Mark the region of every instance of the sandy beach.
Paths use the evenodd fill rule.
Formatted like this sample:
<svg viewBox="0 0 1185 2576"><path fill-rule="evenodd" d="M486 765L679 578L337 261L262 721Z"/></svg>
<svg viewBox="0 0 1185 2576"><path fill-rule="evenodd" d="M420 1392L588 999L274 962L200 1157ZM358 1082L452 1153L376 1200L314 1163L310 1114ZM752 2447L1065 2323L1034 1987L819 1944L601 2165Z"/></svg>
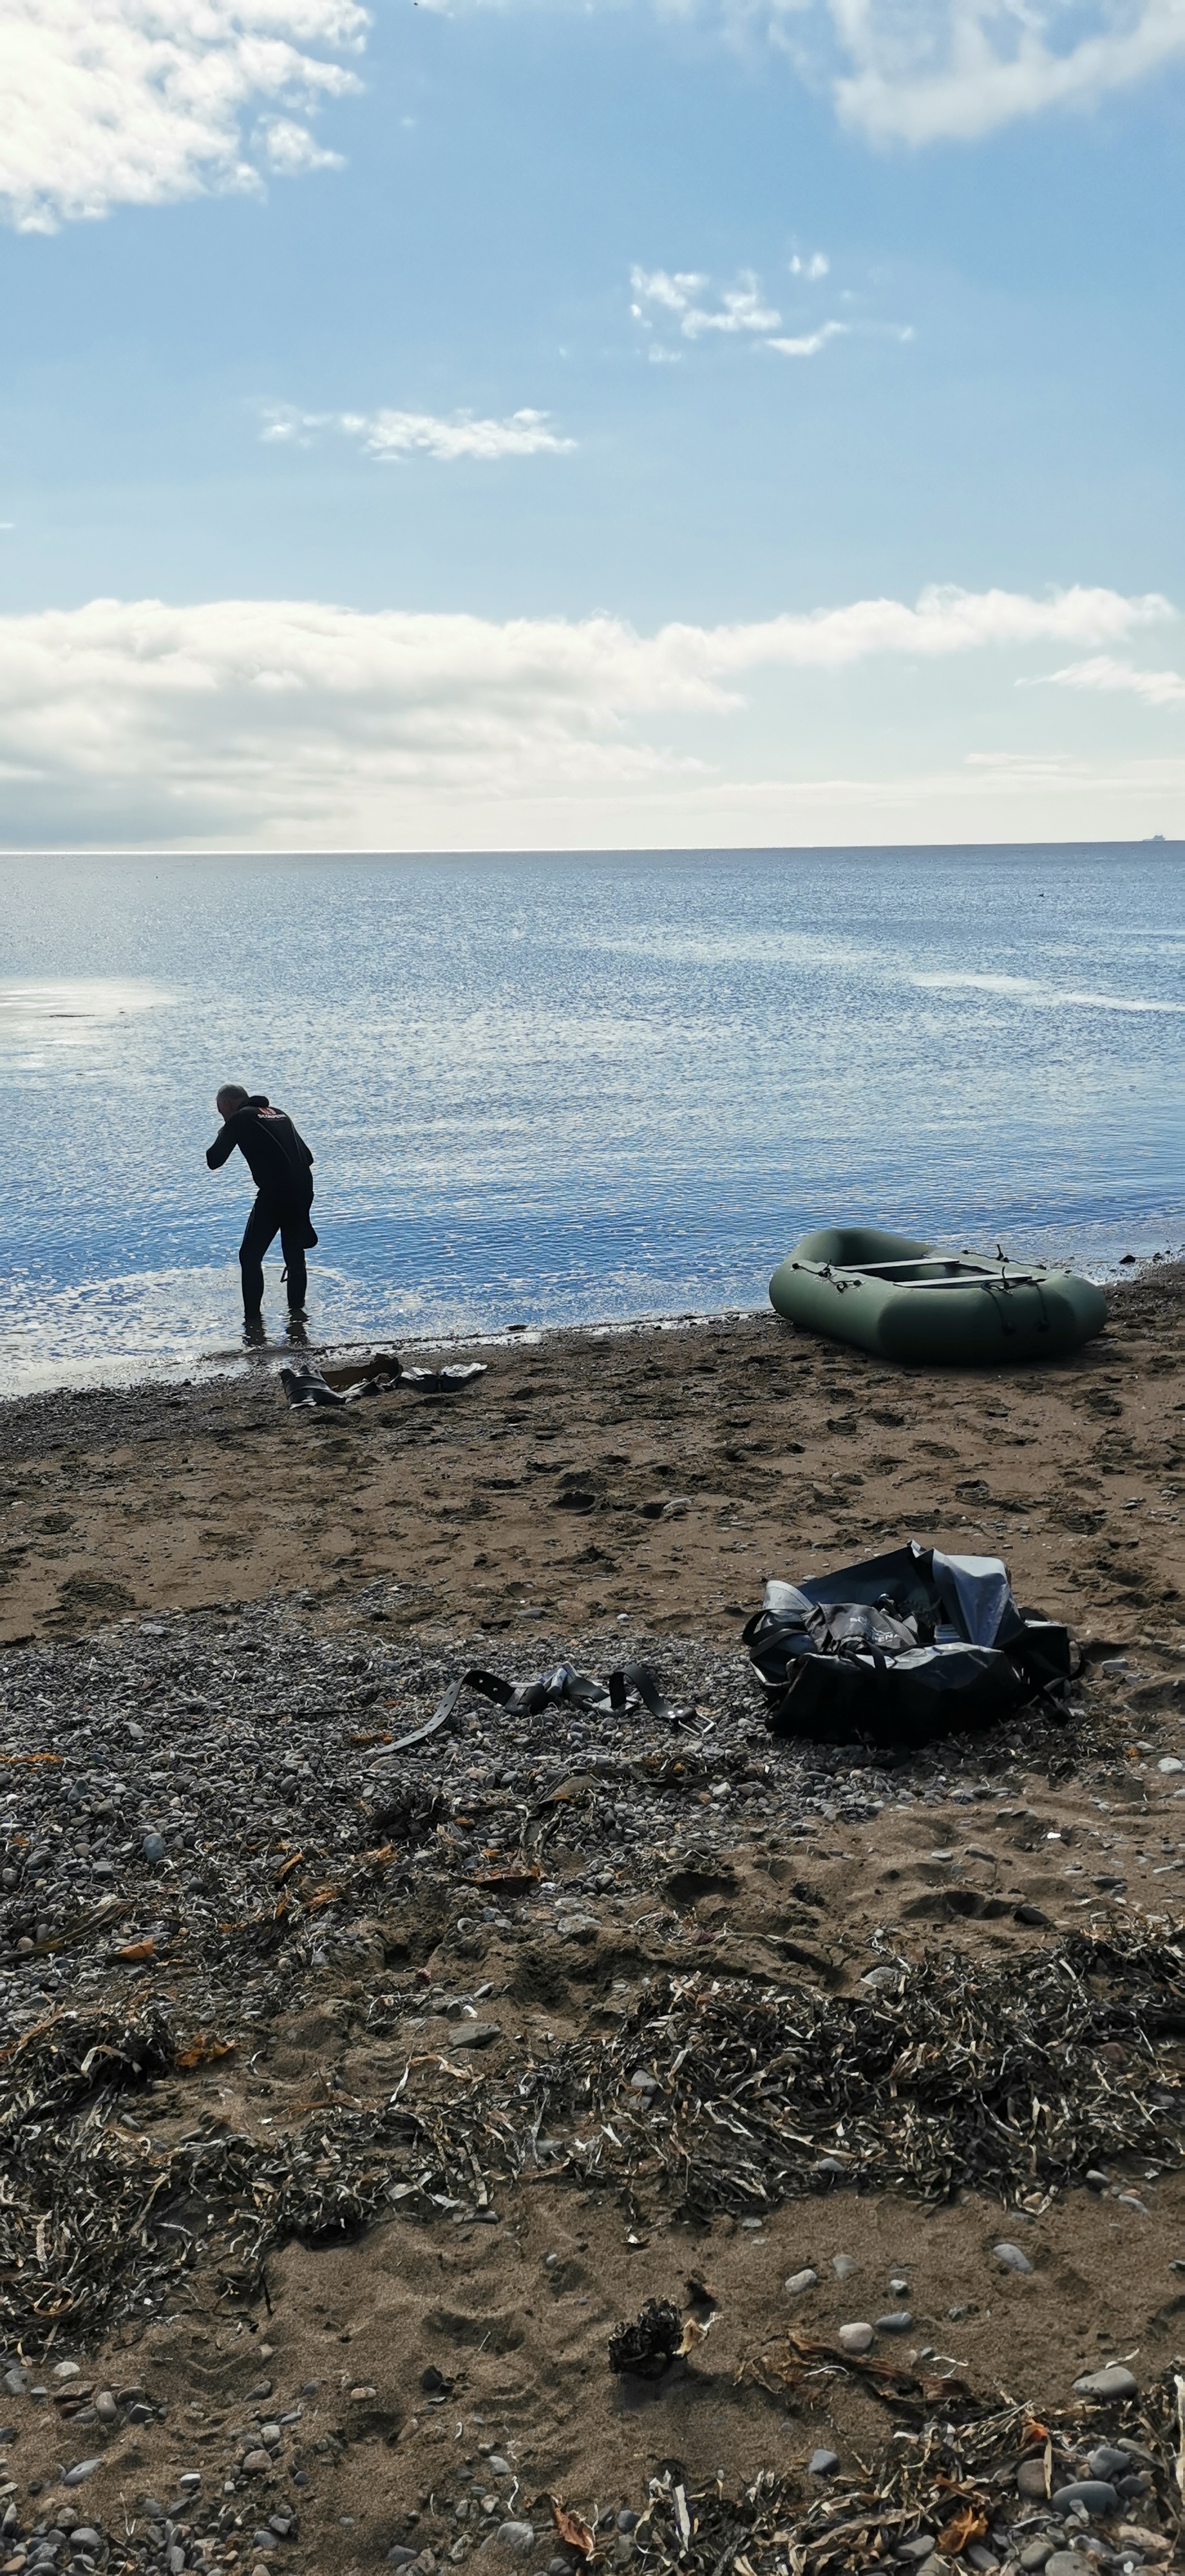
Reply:
<svg viewBox="0 0 1185 2576"><path fill-rule="evenodd" d="M762 1314L486 1345L487 1374L459 1397L367 1396L342 1415L288 1414L273 1376L22 1400L0 1410L5 1510L0 1619L7 1826L0 1945L5 2017L0 2304L5 2319L6 2567L316 2569L579 2564L768 2572L862 2566L1090 2571L1170 2564L1180 2508L1165 2392L1183 2342L1181 1839L1185 1640L1178 1494L1185 1447L1185 1277L1165 1264L1112 1293L1106 1336L1050 1368L925 1376L821 1344ZM1038 1712L898 1762L771 1740L739 1632L769 1575L818 1570L908 1538L1007 1558L1017 1598L1072 1623L1086 1661L1061 1722ZM391 1759L469 1664L520 1682L566 1658L594 1673L640 1657L691 1716L511 1715L470 1692L452 1727ZM609 2336L653 2298L712 2330L656 2382L612 2373ZM1116 2440L1127 2464L1090 2520L1047 2498ZM916 2446L936 2423L984 2452L940 2491ZM1107 2365L1131 2372L1132 2396L1075 2394L1074 2381ZM840 2346L840 2327L868 2322L866 2357Z"/></svg>
<svg viewBox="0 0 1185 2576"><path fill-rule="evenodd" d="M489 1373L455 1401L423 1400L406 1390L327 1416L287 1414L272 1357L250 1375L192 1386L26 1398L0 1411L5 1473L0 1639L83 1632L97 1617L250 1602L299 1589L328 1606L375 1581L399 1587L389 1616L462 1639L507 1632L534 1612L559 1636L626 1615L651 1631L728 1638L759 1603L761 1579L910 1538L1007 1556L1018 1597L1078 1623L1179 1627L1177 1505L1159 1490L1179 1470L1185 1438L1182 1274L1166 1263L1113 1294L1109 1330L1076 1356L1041 1369L910 1373L795 1331L771 1313L605 1333L563 1333L481 1349Z"/></svg>

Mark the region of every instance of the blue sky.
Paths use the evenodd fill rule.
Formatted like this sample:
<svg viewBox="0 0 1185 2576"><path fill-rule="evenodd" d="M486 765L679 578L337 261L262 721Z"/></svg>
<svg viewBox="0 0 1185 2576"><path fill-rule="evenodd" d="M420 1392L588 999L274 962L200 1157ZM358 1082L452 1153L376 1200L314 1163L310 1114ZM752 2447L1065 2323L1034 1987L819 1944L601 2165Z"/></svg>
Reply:
<svg viewBox="0 0 1185 2576"><path fill-rule="evenodd" d="M17 0L0 35L5 361L0 431L0 764L7 844L508 847L1185 835L1181 262L1185 19L1162 0L1107 7L966 0L833 0L833 7L604 6L333 0Z"/></svg>

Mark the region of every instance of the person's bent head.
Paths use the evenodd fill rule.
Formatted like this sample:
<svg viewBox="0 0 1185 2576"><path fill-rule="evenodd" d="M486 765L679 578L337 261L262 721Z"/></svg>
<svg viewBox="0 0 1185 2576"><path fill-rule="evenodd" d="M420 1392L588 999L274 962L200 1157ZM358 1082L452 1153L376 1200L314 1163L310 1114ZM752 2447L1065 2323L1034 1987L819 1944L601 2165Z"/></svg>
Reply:
<svg viewBox="0 0 1185 2576"><path fill-rule="evenodd" d="M221 1086L216 1095L216 1107L222 1119L226 1122L249 1103L249 1095L244 1087L234 1084Z"/></svg>

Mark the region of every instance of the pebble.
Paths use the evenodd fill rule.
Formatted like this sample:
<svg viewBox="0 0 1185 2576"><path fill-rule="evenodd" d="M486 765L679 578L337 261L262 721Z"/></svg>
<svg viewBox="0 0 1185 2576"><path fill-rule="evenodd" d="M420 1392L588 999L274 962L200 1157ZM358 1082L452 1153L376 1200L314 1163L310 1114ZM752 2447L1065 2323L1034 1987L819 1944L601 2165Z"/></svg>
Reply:
<svg viewBox="0 0 1185 2576"><path fill-rule="evenodd" d="M502 2455L495 2453L488 2455L487 2466L490 2474L497 2477L505 2477L511 2474L510 2465Z"/></svg>
<svg viewBox="0 0 1185 2576"><path fill-rule="evenodd" d="M1054 2510L1063 2515L1076 2505L1081 2505L1089 2516L1097 2514L1111 2516L1119 2511L1119 2498L1114 2486L1108 2481L1096 2479L1074 2481L1054 2491L1051 2501Z"/></svg>
<svg viewBox="0 0 1185 2576"><path fill-rule="evenodd" d="M266 2474L271 2468L272 2464L270 2456L266 2450L257 2448L249 2451L243 2459L241 2464L244 2472L252 2476Z"/></svg>
<svg viewBox="0 0 1185 2576"><path fill-rule="evenodd" d="M1159 1760L1157 1767L1160 1774L1179 1774L1185 1770L1185 1762L1176 1757L1168 1756Z"/></svg>
<svg viewBox="0 0 1185 2576"><path fill-rule="evenodd" d="M158 1831L150 1831L144 1837L141 1845L143 1858L152 1865L165 1860L167 1847L163 1838Z"/></svg>
<svg viewBox="0 0 1185 2576"><path fill-rule="evenodd" d="M1074 2390L1076 2394L1106 2399L1118 2399L1138 2395L1138 2383L1131 2371L1120 2365L1113 2365L1075 2379Z"/></svg>
<svg viewBox="0 0 1185 2576"><path fill-rule="evenodd" d="M1019 2563L1026 2576L1033 2576L1033 2571L1041 2571L1053 2553L1053 2544L1047 2541L1038 2540L1027 2545L1021 2553Z"/></svg>
<svg viewBox="0 0 1185 2576"><path fill-rule="evenodd" d="M98 2394L95 2402L97 2415L102 2422L110 2424L118 2420L118 2407L114 2392L105 2390Z"/></svg>
<svg viewBox="0 0 1185 2576"><path fill-rule="evenodd" d="M849 2254L840 2252L832 2256L832 2268L836 2278L842 2282L851 2277L859 2268L857 2261Z"/></svg>
<svg viewBox="0 0 1185 2576"><path fill-rule="evenodd" d="M73 2488L87 2481L101 2465L100 2459L96 2457L81 2461L65 2471L62 2483Z"/></svg>
<svg viewBox="0 0 1185 2576"><path fill-rule="evenodd" d="M833 2451L825 2448L818 2448L812 2454L807 2465L809 2474L816 2477L830 2476L839 2466L839 2455Z"/></svg>
<svg viewBox="0 0 1185 2576"><path fill-rule="evenodd" d="M1017 2274L1032 2275L1034 2268L1032 2262L1020 2247L1010 2241L1004 2240L993 2245L993 2252L997 2260L1007 2269Z"/></svg>
<svg viewBox="0 0 1185 2576"><path fill-rule="evenodd" d="M786 2293L792 2296L800 2295L818 2285L818 2274L814 2269L807 2267L786 2278L784 2285Z"/></svg>
<svg viewBox="0 0 1185 2576"><path fill-rule="evenodd" d="M854 2321L841 2325L838 2339L842 2350L852 2354L862 2354L871 2347L874 2337L874 2329L870 2323L863 2321Z"/></svg>
<svg viewBox="0 0 1185 2576"><path fill-rule="evenodd" d="M902 2559L920 2562L926 2559L935 2548L935 2534L922 2531L901 2543L896 2554Z"/></svg>
<svg viewBox="0 0 1185 2576"><path fill-rule="evenodd" d="M52 2375L55 2380L61 2382L69 2381L81 2375L81 2365L74 2361L68 2360L63 2360L54 2367Z"/></svg>
<svg viewBox="0 0 1185 2576"><path fill-rule="evenodd" d="M1055 2550L1045 2560L1045 2576L1097 2576L1097 2569L1092 2558L1074 2550Z"/></svg>
<svg viewBox="0 0 1185 2576"><path fill-rule="evenodd" d="M619 2532L627 2535L633 2532L637 2525L639 2518L638 2514L629 2508L623 2508L617 2515L617 2528Z"/></svg>
<svg viewBox="0 0 1185 2576"><path fill-rule="evenodd" d="M1015 2482L1018 2494L1024 2500L1034 2502L1044 2502L1047 2496L1046 2475L1043 2458L1028 2458L1018 2465Z"/></svg>
<svg viewBox="0 0 1185 2576"><path fill-rule="evenodd" d="M1131 2458L1127 2452L1111 2445L1101 2445L1089 2454L1087 2466L1093 2479L1113 2479L1128 2472L1131 2467Z"/></svg>
<svg viewBox="0 0 1185 2576"><path fill-rule="evenodd" d="M496 2534L498 2543L516 2555L526 2557L534 2547L535 2534L532 2525L521 2521L509 2520L499 2525Z"/></svg>
<svg viewBox="0 0 1185 2576"><path fill-rule="evenodd" d="M912 2312L906 2308L881 2315L876 2320L875 2331L890 2334L904 2334L912 2328L914 2321Z"/></svg>

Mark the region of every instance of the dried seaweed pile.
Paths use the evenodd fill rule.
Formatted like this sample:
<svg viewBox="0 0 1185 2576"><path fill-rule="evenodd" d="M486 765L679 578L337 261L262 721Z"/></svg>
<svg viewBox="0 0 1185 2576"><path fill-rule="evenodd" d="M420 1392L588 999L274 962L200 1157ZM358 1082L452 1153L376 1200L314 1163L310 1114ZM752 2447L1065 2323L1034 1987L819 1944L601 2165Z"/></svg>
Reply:
<svg viewBox="0 0 1185 2576"><path fill-rule="evenodd" d="M1147 2475L1147 2495L1140 2500L1141 2558L1168 2557L1185 2515L1185 2440L1182 2381L1170 2371L1139 2397L1103 2411L1086 2401L1037 2421L1028 2407L1010 2402L982 2408L958 2425L936 2414L915 2431L898 2430L861 2483L841 2482L804 2506L800 2482L763 2472L740 2498L729 2500L718 2486L690 2493L675 2464L651 2482L649 2506L634 2535L638 2562L652 2576L676 2567L691 2576L833 2576L878 2565L922 2532L932 2535L938 2553L954 2562L994 2533L997 2545L1018 2552L1048 2517L1042 2509L1018 2507L1014 2471L1022 2458L1042 2463L1051 2489L1086 2474L1091 2441L1120 2439Z"/></svg>
<svg viewBox="0 0 1185 2576"><path fill-rule="evenodd" d="M1125 2150L1139 2149L1171 2163L1179 2159L1185 2106L1179 2038L1185 2031L1185 1950L1175 1940L1148 1941L1135 1932L1109 1940L1070 1934L1059 1947L985 1969L955 1951L931 1956L866 1995L847 1999L801 1998L685 1979L668 1980L657 2009L637 2013L587 2077L588 2109L601 2125L574 2148L589 2172L620 2169L623 2136L630 2135L630 2177L698 2212L759 2210L792 2192L838 2180L943 2199L962 2186L986 2188L1007 2200L1048 2191ZM636 2111L617 2089L618 2061L633 2045L632 2075L650 2078ZM1126 2055L1119 2067L1098 2054L1118 2043Z"/></svg>
<svg viewBox="0 0 1185 2576"><path fill-rule="evenodd" d="M264 2143L209 2120L172 2146L143 2135L134 2093L152 2070L194 2064L219 2046L208 2034L183 2034L168 2000L145 2001L134 2021L61 2014L27 2035L0 2060L0 2319L33 2351L60 2319L77 2338L150 2299L201 2257L229 2287L253 2292L268 2251L292 2236L320 2242L399 2209L410 2215L489 2207L494 2188L541 2169L620 2191L628 2202L743 2213L841 2182L941 2199L969 2184L1033 2205L1092 2165L1134 2149L1164 2164L1179 2162L1184 2107L1178 2034L1185 2029L1185 1948L1132 1935L1108 1942L1081 1936L985 1972L954 1953L931 1958L866 1997L755 1995L744 1982L667 1977L608 2036L571 2042L544 2063L521 2051L500 2067L418 2044L391 2099L376 2112L326 2103Z"/></svg>

